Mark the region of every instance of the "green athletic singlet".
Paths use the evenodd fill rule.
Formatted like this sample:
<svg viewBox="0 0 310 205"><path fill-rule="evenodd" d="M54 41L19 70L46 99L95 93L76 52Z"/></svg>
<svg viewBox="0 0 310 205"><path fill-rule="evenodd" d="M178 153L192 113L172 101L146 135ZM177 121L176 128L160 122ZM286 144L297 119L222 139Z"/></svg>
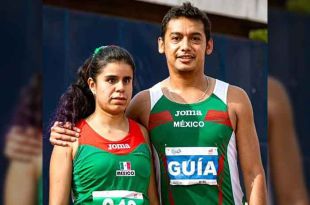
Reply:
<svg viewBox="0 0 310 205"><path fill-rule="evenodd" d="M138 124L129 119L129 133L125 138L119 141L109 141L98 134L89 126L85 120L81 120L77 125L81 130L81 135L79 139L79 146L73 161L72 191L75 204L122 205L148 205L149 201L147 193L149 185L149 181L151 172L151 162L150 151Z"/></svg>
<svg viewBox="0 0 310 205"><path fill-rule="evenodd" d="M235 137L228 114L227 101L227 96L228 84L216 79L216 84L213 92L210 97L203 101L190 104L182 104L174 102L165 97L162 92L160 82L150 89L151 109L149 124L150 137L154 152L155 160L156 174L160 196L161 205L217 205L239 205L243 203L243 194L240 186L237 162L237 154Z"/></svg>

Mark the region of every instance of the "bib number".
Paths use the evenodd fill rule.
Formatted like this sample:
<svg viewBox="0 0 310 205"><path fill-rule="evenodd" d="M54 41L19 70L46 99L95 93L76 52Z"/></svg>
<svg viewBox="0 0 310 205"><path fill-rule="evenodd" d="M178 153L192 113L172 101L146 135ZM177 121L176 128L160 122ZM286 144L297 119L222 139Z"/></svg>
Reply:
<svg viewBox="0 0 310 205"><path fill-rule="evenodd" d="M114 190L112 191L95 191L92 193L94 204L99 205L143 205L144 203L143 194L138 192L129 191L123 190Z"/></svg>
<svg viewBox="0 0 310 205"><path fill-rule="evenodd" d="M137 204L134 200L130 200L126 201L125 199L121 199L121 200L118 204L118 202L115 203L112 198L107 198L103 200L102 205L137 205Z"/></svg>
<svg viewBox="0 0 310 205"><path fill-rule="evenodd" d="M166 147L165 151L167 162L167 167L171 185L187 185L200 184L217 185L218 158L217 147Z"/></svg>

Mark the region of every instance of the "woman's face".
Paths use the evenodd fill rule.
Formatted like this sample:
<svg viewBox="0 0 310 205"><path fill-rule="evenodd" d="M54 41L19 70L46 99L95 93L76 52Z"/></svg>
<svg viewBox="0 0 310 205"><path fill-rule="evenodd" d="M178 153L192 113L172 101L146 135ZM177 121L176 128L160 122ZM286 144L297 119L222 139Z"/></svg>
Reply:
<svg viewBox="0 0 310 205"><path fill-rule="evenodd" d="M133 70L130 65L123 62L111 62L113 63L108 63L105 67L101 69L101 73L96 77L96 82L91 79L89 81L89 86L95 97L96 106L96 110L99 109L113 115L123 113L131 100L133 87Z"/></svg>

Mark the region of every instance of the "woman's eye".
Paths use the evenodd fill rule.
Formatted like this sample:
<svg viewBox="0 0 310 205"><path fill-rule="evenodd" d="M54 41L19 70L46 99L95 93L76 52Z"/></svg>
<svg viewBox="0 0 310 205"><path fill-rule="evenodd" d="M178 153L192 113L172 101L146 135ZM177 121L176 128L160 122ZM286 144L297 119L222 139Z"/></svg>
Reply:
<svg viewBox="0 0 310 205"><path fill-rule="evenodd" d="M107 82L111 84L114 84L116 81L117 80L113 78L109 78L108 80L107 78Z"/></svg>
<svg viewBox="0 0 310 205"><path fill-rule="evenodd" d="M125 84L129 84L131 82L131 78L126 78L123 80Z"/></svg>

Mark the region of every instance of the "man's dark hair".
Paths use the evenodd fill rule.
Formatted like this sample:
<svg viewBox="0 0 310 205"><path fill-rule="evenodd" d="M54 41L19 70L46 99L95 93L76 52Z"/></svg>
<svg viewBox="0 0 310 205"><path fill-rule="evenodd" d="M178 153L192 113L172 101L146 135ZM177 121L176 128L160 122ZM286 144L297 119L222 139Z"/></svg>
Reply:
<svg viewBox="0 0 310 205"><path fill-rule="evenodd" d="M190 19L199 20L203 23L204 27L204 31L206 36L207 42L210 38L211 32L211 23L207 15L196 7L192 6L190 2L187 2L182 5L183 6L173 7L167 12L162 21L161 28L161 36L163 39L167 29L167 25L170 20L172 19L176 19L182 17L188 18Z"/></svg>

